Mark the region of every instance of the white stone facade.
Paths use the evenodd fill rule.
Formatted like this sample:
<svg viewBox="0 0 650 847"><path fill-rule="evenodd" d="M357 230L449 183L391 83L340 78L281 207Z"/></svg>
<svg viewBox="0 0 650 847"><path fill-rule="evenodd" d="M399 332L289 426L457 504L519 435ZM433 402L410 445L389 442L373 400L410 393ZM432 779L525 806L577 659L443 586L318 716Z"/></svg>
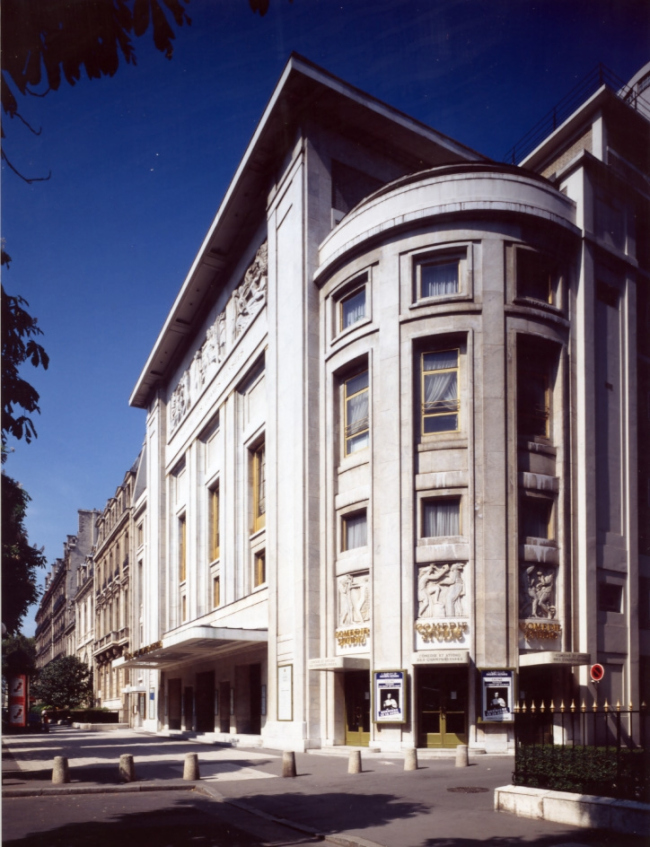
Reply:
<svg viewBox="0 0 650 847"><path fill-rule="evenodd" d="M132 649L113 665L131 667L145 696L139 724L162 732L190 731L288 749L363 743L380 749L467 744L488 752L509 749L509 726L478 721L478 677L482 669L514 669L520 686L567 698L589 696L585 669L590 661L605 661L612 698L638 698L639 616L638 494L634 477L637 447L635 290L647 284L648 260L636 250L630 215L624 216L622 243L590 224L588 199L610 189L609 159L582 152L559 176L548 171L562 144L535 151L525 168L497 165L293 57L283 75L130 400L148 410L141 520L136 553L140 588L133 588ZM404 721L378 725L371 720L373 671L406 672ZM645 120L603 89L599 110L582 113L577 123L605 123L610 110L627 109L633 126L647 133ZM635 203L647 216L647 200L616 184L618 203Z"/></svg>

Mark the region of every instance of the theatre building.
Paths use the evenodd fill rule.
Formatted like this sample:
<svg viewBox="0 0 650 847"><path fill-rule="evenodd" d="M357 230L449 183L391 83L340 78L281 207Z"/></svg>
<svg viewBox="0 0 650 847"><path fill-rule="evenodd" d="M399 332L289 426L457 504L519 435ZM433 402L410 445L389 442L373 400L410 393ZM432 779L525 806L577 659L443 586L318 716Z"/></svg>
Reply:
<svg viewBox="0 0 650 847"><path fill-rule="evenodd" d="M605 84L519 166L495 163L293 55L288 63L133 391L131 405L146 409L146 519L143 524L139 647L113 664L147 671L150 701L143 727L162 732L184 731L282 749L361 744L384 750L468 744L476 751L505 751L512 745L511 711L518 696L591 699L588 665L601 661L609 698L639 702L639 654L650 653L639 623L640 586L648 594L648 549L639 550L639 496L647 510L648 485L637 477L639 430L648 435L647 396L637 410L637 383L647 377L647 322L648 248L639 234L648 221L647 118Z"/></svg>

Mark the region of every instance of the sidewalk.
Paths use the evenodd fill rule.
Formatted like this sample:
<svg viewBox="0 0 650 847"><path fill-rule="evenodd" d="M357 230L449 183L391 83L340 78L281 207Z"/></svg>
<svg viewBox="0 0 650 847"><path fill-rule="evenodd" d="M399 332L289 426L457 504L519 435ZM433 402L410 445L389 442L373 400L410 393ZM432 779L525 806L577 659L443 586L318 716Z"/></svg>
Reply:
<svg viewBox="0 0 650 847"><path fill-rule="evenodd" d="M125 793L195 790L268 823L280 823L304 834L317 834L338 844L395 847L447 847L536 845L540 847L566 847L587 844L602 847L619 847L621 836L521 818L493 811L493 789L510 782L512 760L508 757L477 756L467 768L456 768L453 759L421 757L418 771L404 773L401 755L363 752L363 773L347 775L347 756L322 750L296 756L298 776L294 779L281 778L281 753L258 748L246 750L200 744L194 741L163 738L129 730L100 733L57 727L47 735L13 736L3 740L3 793L5 798L58 794ZM58 755L68 756L72 782L56 788L51 782L52 759ZM121 752L134 755L137 782L120 786L117 765ZM202 780L196 784L182 781L183 758L188 751L198 753ZM647 840L626 838L626 847L641 847ZM4 752L10 751L13 760L5 760Z"/></svg>

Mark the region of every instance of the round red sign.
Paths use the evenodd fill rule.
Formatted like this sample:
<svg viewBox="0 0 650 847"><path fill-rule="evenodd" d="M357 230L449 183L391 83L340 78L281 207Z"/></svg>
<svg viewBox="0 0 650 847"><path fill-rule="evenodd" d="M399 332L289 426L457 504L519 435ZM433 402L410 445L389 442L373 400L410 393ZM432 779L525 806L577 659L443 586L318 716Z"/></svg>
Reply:
<svg viewBox="0 0 650 847"><path fill-rule="evenodd" d="M591 678L594 682L598 682L602 680L604 676L605 672L604 667L600 664L595 664L591 666L590 671Z"/></svg>

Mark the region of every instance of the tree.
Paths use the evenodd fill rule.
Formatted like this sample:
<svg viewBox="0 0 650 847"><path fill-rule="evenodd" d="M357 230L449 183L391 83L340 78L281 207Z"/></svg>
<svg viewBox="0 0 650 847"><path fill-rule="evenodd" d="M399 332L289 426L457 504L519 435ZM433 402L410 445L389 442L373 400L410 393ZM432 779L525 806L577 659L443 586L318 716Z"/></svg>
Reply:
<svg viewBox="0 0 650 847"><path fill-rule="evenodd" d="M89 703L92 698L92 675L88 665L80 660L75 656L65 656L51 662L42 669L32 685L32 695L41 702L58 709L63 708L73 708Z"/></svg>
<svg viewBox="0 0 650 847"><path fill-rule="evenodd" d="M10 636L2 640L2 676L6 679L11 676L21 674L32 676L36 669L36 653L35 638L29 638L19 633L14 636Z"/></svg>

